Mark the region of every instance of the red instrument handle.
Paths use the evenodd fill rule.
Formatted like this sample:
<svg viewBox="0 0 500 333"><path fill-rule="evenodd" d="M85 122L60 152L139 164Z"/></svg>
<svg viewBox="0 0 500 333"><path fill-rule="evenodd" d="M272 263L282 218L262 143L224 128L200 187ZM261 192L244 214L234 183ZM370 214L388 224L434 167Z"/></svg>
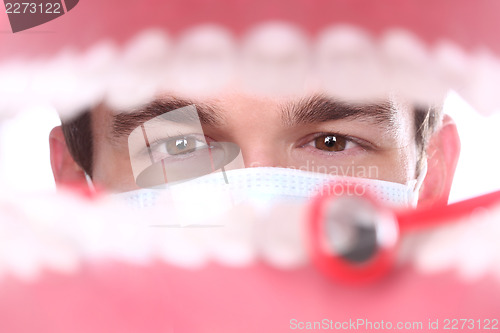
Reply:
<svg viewBox="0 0 500 333"><path fill-rule="evenodd" d="M441 205L428 207L414 210L408 210L396 213L396 215L401 233L409 231L432 227L445 223L452 220L454 221L467 216L474 212L477 208L482 208L486 209L500 203L500 191L494 192L444 206Z"/></svg>

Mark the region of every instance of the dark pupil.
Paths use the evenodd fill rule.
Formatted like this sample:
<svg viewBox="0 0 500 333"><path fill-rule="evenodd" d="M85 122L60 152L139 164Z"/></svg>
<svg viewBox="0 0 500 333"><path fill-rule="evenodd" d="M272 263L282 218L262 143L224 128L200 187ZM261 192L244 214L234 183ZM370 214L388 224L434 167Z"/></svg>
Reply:
<svg viewBox="0 0 500 333"><path fill-rule="evenodd" d="M186 149L186 148L188 144L187 140L185 139L180 139L176 140L176 147L178 150L182 150Z"/></svg>
<svg viewBox="0 0 500 333"><path fill-rule="evenodd" d="M337 140L335 136L326 136L324 140L324 145L330 148L334 147L337 141Z"/></svg>
<svg viewBox="0 0 500 333"><path fill-rule="evenodd" d="M190 138L179 138L177 139L172 139L167 141L166 146L166 147L168 154L172 155L187 154L195 150L196 148L195 140L193 140Z"/></svg>
<svg viewBox="0 0 500 333"><path fill-rule="evenodd" d="M326 151L335 152L341 151L345 149L347 143L346 139L340 136L330 135L324 135L316 138L315 143L315 147L322 150Z"/></svg>

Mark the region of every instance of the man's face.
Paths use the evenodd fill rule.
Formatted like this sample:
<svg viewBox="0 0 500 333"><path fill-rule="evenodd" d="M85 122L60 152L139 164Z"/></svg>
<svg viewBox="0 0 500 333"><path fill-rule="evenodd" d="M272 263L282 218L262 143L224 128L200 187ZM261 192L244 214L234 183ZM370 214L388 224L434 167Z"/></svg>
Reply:
<svg viewBox="0 0 500 333"><path fill-rule="evenodd" d="M196 145L196 141L217 142L231 142L240 147L245 167L284 167L332 174L385 180L404 184L416 177L417 152L414 129L414 111L402 103L378 103L353 105L335 102L320 96L313 95L302 98L265 98L234 93L196 100L177 98L170 95L161 96L154 102L131 113L118 115L103 104L95 109L92 116L92 123L94 134L94 160L93 181L112 191L125 191L137 189L131 164L128 141L129 133L151 118L180 107L194 104L200 117L203 133L182 134L189 144ZM155 145L156 149L166 152L172 147L171 137L164 137Z"/></svg>

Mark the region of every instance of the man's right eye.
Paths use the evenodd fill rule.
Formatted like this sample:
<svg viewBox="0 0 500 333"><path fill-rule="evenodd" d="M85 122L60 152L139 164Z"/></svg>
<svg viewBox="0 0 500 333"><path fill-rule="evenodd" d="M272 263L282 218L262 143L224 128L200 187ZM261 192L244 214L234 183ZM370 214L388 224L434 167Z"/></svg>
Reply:
<svg viewBox="0 0 500 333"><path fill-rule="evenodd" d="M206 142L197 138L193 136L184 136L182 137L178 137L169 139L163 142L163 148L158 149L161 150L165 149L164 153L166 153L169 155L182 155L191 153L198 149L205 148L209 148Z"/></svg>
<svg viewBox="0 0 500 333"><path fill-rule="evenodd" d="M168 140L165 144L166 146L166 150L168 154L173 155L184 154L192 152L196 149L196 140L192 138L186 137L182 138L172 139Z"/></svg>

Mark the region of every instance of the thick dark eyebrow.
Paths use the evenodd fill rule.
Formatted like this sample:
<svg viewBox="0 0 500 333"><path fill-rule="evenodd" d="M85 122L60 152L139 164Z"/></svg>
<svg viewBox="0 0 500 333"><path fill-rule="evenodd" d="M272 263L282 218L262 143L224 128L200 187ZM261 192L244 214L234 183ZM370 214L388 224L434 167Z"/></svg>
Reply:
<svg viewBox="0 0 500 333"><path fill-rule="evenodd" d="M295 102L290 102L283 105L282 120L285 126L297 126L297 125L318 123L337 120L354 119L371 122L375 124L385 125L388 129L394 125L396 111L391 102L352 104L338 101L319 95L308 97Z"/></svg>
<svg viewBox="0 0 500 333"><path fill-rule="evenodd" d="M137 109L130 112L124 112L113 115L112 124L112 136L116 138L127 136L136 128L140 126L147 121L171 111L195 104L201 125L220 126L223 122L223 120L215 107L209 104L194 102L188 99L174 98L169 98L157 99ZM193 119L184 119L187 120L195 120Z"/></svg>

